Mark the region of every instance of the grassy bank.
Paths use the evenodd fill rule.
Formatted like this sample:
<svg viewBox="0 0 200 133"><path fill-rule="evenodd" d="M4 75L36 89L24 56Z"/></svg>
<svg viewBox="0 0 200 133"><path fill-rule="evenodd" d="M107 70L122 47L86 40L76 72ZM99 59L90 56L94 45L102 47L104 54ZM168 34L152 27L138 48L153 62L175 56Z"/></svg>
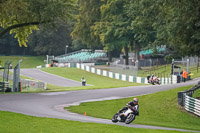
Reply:
<svg viewBox="0 0 200 133"><path fill-rule="evenodd" d="M196 98L200 99L200 89L199 89L195 91L193 95L194 98Z"/></svg>
<svg viewBox="0 0 200 133"><path fill-rule="evenodd" d="M141 133L183 133L181 132L175 131L159 130L141 129L125 127L116 125L102 124L90 123L86 123L71 121L59 119L49 118L34 117L21 114L14 113L8 112L0 111L0 133L124 133L128 132Z"/></svg>
<svg viewBox="0 0 200 133"><path fill-rule="evenodd" d="M42 64L45 64L44 61L46 58L45 56L0 56L1 66L4 66L4 63L7 61L11 61L11 63L13 67L16 66L16 65L19 61L21 59L23 60L21 64L21 68L36 68L36 66L38 66Z"/></svg>
<svg viewBox="0 0 200 133"><path fill-rule="evenodd" d="M180 91L190 88L191 86L187 87L183 87L167 91L142 96L138 96L139 100L140 110L140 114L133 123L141 124L154 125L168 127L179 128L188 129L199 130L200 132L200 118L192 115L184 111L177 104L177 92ZM83 103L79 106L73 106L66 108L73 112L84 114L87 111L87 115L100 118L111 119L114 114L120 109L128 102L132 100L132 98L125 98L127 99L112 100L96 102Z"/></svg>
<svg viewBox="0 0 200 133"><path fill-rule="evenodd" d="M82 69L72 68L58 68L54 67L56 68L43 68L40 70L42 70L46 72L54 74L70 79L81 82L81 78L82 76L85 77L87 84L89 84L92 86L88 86L72 87L61 87L50 85L48 85L49 91L68 90L72 90L89 89L93 89L108 88L123 87L130 86L143 85L141 84L135 83L114 79L107 77L102 76L85 71L81 70Z"/></svg>

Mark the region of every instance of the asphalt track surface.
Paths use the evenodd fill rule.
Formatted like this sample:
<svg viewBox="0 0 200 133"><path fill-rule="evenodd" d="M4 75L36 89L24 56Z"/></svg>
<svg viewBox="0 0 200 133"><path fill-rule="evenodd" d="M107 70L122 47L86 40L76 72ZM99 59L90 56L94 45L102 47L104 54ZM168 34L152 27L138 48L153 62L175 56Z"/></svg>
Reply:
<svg viewBox="0 0 200 133"><path fill-rule="evenodd" d="M28 94L29 93L19 94L0 94L0 110L13 112L20 113L33 116L42 117L56 118L77 121L86 122L90 122L108 124L115 124L110 121L112 120L96 118L82 115L69 112L65 110L64 111L64 107L72 105L78 105L83 102L96 101L108 100L113 99L118 99L122 98L148 94L171 89L183 86L193 85L197 83L200 79L200 78L184 83L170 85L140 86L129 87L117 88L106 89L90 90L70 91L60 92L38 93L34 93ZM171 130L184 131L198 132L200 131L195 131L180 129L163 127L143 125L137 124L130 124L118 123L114 125L118 125L137 128L156 129ZM48 73L40 72L39 77L46 75ZM54 79L56 81L57 76L55 76ZM69 83L73 80L69 80ZM49 76L44 77L48 78ZM141 117L143 116L138 116Z"/></svg>
<svg viewBox="0 0 200 133"><path fill-rule="evenodd" d="M66 78L55 75L42 71L39 69L21 69L20 72L20 74L25 76L28 77L39 80L45 82L46 82L53 85L65 87L70 87L81 86L81 82L75 81L70 79L66 79ZM81 76L80 79L81 81Z"/></svg>

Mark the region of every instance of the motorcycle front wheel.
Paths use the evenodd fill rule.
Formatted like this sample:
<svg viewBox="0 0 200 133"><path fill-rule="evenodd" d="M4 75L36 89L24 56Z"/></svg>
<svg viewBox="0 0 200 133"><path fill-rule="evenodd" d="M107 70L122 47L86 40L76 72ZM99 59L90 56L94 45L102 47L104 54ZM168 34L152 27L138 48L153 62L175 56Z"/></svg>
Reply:
<svg viewBox="0 0 200 133"><path fill-rule="evenodd" d="M118 121L118 119L117 118L119 114L117 113L113 116L112 121L112 122L117 123Z"/></svg>
<svg viewBox="0 0 200 133"><path fill-rule="evenodd" d="M135 115L134 114L130 114L125 121L126 124L129 124L135 119Z"/></svg>

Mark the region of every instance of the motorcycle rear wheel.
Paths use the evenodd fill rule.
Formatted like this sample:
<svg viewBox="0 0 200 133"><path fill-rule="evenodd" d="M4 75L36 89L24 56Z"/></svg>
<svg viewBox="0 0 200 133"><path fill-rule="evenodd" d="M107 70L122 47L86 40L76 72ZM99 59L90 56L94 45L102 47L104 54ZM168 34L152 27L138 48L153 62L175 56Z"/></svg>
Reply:
<svg viewBox="0 0 200 133"><path fill-rule="evenodd" d="M130 114L125 121L126 124L129 124L135 119L135 115L134 114Z"/></svg>

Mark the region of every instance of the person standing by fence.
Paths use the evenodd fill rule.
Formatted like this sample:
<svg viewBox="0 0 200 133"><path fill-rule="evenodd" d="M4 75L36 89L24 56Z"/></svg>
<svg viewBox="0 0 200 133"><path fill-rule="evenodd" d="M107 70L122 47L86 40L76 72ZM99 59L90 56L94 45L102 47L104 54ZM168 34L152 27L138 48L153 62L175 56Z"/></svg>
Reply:
<svg viewBox="0 0 200 133"><path fill-rule="evenodd" d="M184 68L182 76L183 78L184 83L187 79L187 76L188 74Z"/></svg>

